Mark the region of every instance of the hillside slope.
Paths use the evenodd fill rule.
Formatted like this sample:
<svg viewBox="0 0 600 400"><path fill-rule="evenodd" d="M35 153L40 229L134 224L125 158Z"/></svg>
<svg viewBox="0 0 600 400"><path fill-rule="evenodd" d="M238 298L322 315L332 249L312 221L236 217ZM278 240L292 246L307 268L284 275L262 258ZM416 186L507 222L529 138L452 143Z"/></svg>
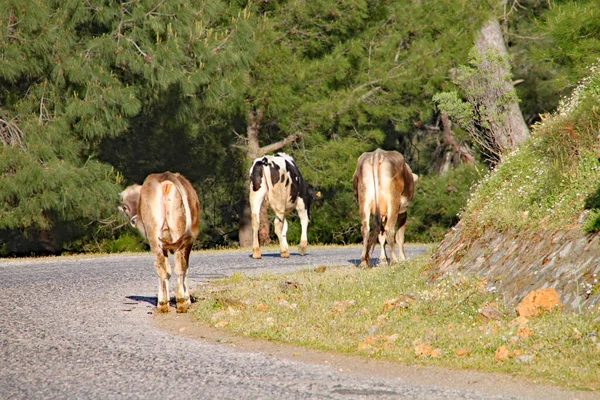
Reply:
<svg viewBox="0 0 600 400"><path fill-rule="evenodd" d="M560 106L556 113L544 117L541 123L537 124L530 139L515 152L505 157L497 168L489 173L473 191L458 225L448 233L434 256L434 274L469 272L486 277L489 290L499 290L508 304L516 303L531 290L547 287L556 288L566 308L597 307L600 303L600 244L598 231L600 227L600 163L597 158L600 127L600 67L596 65L590 68L590 74Z"/></svg>

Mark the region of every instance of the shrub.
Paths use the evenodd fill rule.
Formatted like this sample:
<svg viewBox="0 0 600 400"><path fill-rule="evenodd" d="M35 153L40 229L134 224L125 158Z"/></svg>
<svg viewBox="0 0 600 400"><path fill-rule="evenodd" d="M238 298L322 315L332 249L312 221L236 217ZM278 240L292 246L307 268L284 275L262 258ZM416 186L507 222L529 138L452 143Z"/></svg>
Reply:
<svg viewBox="0 0 600 400"><path fill-rule="evenodd" d="M421 176L416 184L415 193L413 200L408 209L408 214L406 234L406 240L413 242L434 242L442 240L447 230L458 222L460 210L465 206L471 187L481 176L482 167L464 165L440 175Z"/></svg>
<svg viewBox="0 0 600 400"><path fill-rule="evenodd" d="M593 200L597 195L600 172L596 152L598 145L597 135L600 124L599 104L600 96L600 71L597 65L591 68L591 75L576 88L570 98L563 100L557 112L545 118L535 126L531 138L516 151L504 157L500 165L486 176L471 197L462 215L468 229L475 230L490 226L501 229L529 227L550 228L577 224L580 215L585 208L596 210L599 202ZM594 222L585 222L587 229L596 230ZM588 212L588 218L596 218L598 212Z"/></svg>

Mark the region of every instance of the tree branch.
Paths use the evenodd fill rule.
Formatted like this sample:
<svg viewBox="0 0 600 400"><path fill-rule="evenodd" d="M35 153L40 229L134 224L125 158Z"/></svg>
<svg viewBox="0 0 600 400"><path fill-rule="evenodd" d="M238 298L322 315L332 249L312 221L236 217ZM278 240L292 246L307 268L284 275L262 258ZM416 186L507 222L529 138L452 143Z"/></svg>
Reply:
<svg viewBox="0 0 600 400"><path fill-rule="evenodd" d="M139 53L145 57L147 57L147 54L141 50L141 49L137 44L136 42L129 38L126 39L135 46L139 52Z"/></svg>
<svg viewBox="0 0 600 400"><path fill-rule="evenodd" d="M262 156L266 154L274 152L284 147L289 144L294 142L305 134L302 132L298 132L293 134L292 134L283 139L279 141L259 148L259 156Z"/></svg>

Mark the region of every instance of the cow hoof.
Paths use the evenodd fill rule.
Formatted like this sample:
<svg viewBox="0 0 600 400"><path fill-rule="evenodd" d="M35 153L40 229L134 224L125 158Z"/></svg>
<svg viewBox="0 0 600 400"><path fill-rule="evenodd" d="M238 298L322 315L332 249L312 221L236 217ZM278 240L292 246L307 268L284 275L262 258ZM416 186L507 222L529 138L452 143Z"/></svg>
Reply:
<svg viewBox="0 0 600 400"><path fill-rule="evenodd" d="M255 259L261 259L261 254L260 249L253 249L253 252L252 257Z"/></svg>
<svg viewBox="0 0 600 400"><path fill-rule="evenodd" d="M286 250L287 251L284 251L280 252L281 257L284 258L289 258L290 256L290 252Z"/></svg>
<svg viewBox="0 0 600 400"><path fill-rule="evenodd" d="M368 269L369 267L369 265L367 261L362 261L358 267L362 269Z"/></svg>
<svg viewBox="0 0 600 400"><path fill-rule="evenodd" d="M157 313L168 313L169 311L169 304L167 303L159 303L155 309Z"/></svg>
<svg viewBox="0 0 600 400"><path fill-rule="evenodd" d="M303 241L301 241L299 247L299 253L304 256L307 250L307 242Z"/></svg>
<svg viewBox="0 0 600 400"><path fill-rule="evenodd" d="M178 300L177 303L176 312L179 313L187 313L188 310L190 306L190 302L189 299L187 300Z"/></svg>

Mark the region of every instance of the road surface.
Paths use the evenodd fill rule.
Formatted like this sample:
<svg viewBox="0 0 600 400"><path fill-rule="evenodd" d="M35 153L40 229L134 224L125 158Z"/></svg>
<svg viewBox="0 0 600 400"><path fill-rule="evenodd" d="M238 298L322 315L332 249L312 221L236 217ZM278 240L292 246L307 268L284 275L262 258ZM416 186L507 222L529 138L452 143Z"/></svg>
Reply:
<svg viewBox="0 0 600 400"><path fill-rule="evenodd" d="M344 372L343 368L325 363L301 361L177 334L157 328L156 319L164 317L152 313L156 300L156 278L150 254L92 257L63 257L39 259L0 260L0 399L320 399L493 399L532 398L585 398L586 393L576 395L555 389L513 382L512 378L481 374L459 373L438 369L423 369L407 367L396 375L393 368L387 374ZM191 258L191 284L198 284L212 278L238 272L252 274L267 270L280 272L320 265L345 265L353 269L360 259L360 247L310 249L306 257L295 253L288 259L281 259L276 251L264 251L262 260L253 260L246 251L194 252ZM408 257L424 251L423 247L407 246Z"/></svg>

